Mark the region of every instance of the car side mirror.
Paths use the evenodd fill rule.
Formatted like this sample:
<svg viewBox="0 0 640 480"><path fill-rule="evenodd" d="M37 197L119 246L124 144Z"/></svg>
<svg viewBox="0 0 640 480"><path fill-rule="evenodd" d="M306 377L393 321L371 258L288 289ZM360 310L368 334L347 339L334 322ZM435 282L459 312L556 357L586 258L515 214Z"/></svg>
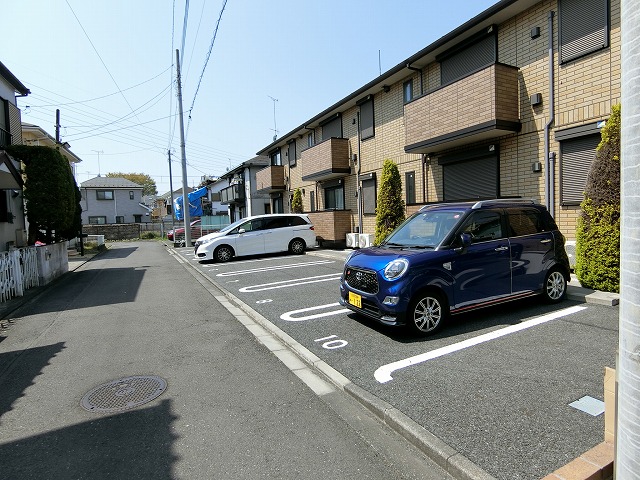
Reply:
<svg viewBox="0 0 640 480"><path fill-rule="evenodd" d="M472 235L468 233L464 232L460 234L460 241L462 248L466 248L471 245L472 241Z"/></svg>
<svg viewBox="0 0 640 480"><path fill-rule="evenodd" d="M243 234L247 231L243 228L241 228L238 230L238 234Z"/></svg>

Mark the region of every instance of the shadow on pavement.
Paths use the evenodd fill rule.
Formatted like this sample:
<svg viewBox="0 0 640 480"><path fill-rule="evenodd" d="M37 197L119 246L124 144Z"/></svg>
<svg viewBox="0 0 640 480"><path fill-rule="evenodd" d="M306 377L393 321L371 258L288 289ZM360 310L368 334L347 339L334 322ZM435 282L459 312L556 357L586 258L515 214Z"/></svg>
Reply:
<svg viewBox="0 0 640 480"><path fill-rule="evenodd" d="M128 478L161 480L174 478L172 473L173 465L178 458L173 452L172 447L177 437L172 431L176 417L171 411L171 400L162 400L157 405L108 416L97 416L91 420L0 445L0 478L7 479L119 479Z"/></svg>
<svg viewBox="0 0 640 480"><path fill-rule="evenodd" d="M23 351L16 351L4 353L0 353L0 426L2 423L1 418L3 414L11 410L13 403L24 394L24 391L30 386L34 384L34 380L58 353L60 353L65 347L64 343L57 343L48 346L31 348ZM21 360L17 365L15 369L10 370L13 363L19 356ZM2 463L7 459L1 455ZM0 478L14 478L4 476L0 475ZM3 374L8 371L7 377Z"/></svg>

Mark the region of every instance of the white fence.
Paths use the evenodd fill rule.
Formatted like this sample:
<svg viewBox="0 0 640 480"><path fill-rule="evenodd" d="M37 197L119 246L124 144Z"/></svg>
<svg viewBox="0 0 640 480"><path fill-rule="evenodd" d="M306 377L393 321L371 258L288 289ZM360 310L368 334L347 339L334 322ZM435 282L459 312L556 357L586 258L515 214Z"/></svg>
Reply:
<svg viewBox="0 0 640 480"><path fill-rule="evenodd" d="M24 290L38 285L39 281L38 277L37 258L37 247L27 247L12 250L5 252L0 252L0 302L6 301L17 296L23 296Z"/></svg>

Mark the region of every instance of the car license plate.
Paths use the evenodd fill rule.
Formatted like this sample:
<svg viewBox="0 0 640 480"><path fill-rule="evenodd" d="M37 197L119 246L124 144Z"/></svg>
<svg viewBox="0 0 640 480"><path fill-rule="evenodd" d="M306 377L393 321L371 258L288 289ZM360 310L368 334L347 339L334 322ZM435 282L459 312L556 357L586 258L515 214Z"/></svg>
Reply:
<svg viewBox="0 0 640 480"><path fill-rule="evenodd" d="M362 308L361 299L361 295L353 293L354 292L349 292L349 304L350 304L358 308Z"/></svg>

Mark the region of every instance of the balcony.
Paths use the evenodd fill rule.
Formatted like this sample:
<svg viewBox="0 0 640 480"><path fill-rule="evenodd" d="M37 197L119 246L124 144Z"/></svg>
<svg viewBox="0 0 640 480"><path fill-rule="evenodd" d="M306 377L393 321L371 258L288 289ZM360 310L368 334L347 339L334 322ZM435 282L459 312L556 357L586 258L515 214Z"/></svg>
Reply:
<svg viewBox="0 0 640 480"><path fill-rule="evenodd" d="M12 144L12 135L7 131L1 128L0 129L0 147L3 147L8 146Z"/></svg>
<svg viewBox="0 0 640 480"><path fill-rule="evenodd" d="M220 191L220 202L223 204L242 203L245 199L245 193L243 184L236 184L228 187Z"/></svg>
<svg viewBox="0 0 640 480"><path fill-rule="evenodd" d="M324 211L308 212L307 214L313 225L319 245L330 246L339 246L344 247L346 243L346 234L353 231L352 211L348 210L328 210Z"/></svg>
<svg viewBox="0 0 640 480"><path fill-rule="evenodd" d="M276 191L281 191L285 189L284 170L284 166L280 165L273 166L269 166L256 172L256 189L257 193L270 193Z"/></svg>
<svg viewBox="0 0 640 480"><path fill-rule="evenodd" d="M405 153L432 153L470 143L507 135L519 131L521 127L519 116L518 93L518 68L501 64L495 64L464 78L430 92L405 105Z"/></svg>
<svg viewBox="0 0 640 480"><path fill-rule="evenodd" d="M347 176L351 171L349 163L349 144L347 139L341 138L331 138L301 152L302 176L302 180L307 181L320 181Z"/></svg>

